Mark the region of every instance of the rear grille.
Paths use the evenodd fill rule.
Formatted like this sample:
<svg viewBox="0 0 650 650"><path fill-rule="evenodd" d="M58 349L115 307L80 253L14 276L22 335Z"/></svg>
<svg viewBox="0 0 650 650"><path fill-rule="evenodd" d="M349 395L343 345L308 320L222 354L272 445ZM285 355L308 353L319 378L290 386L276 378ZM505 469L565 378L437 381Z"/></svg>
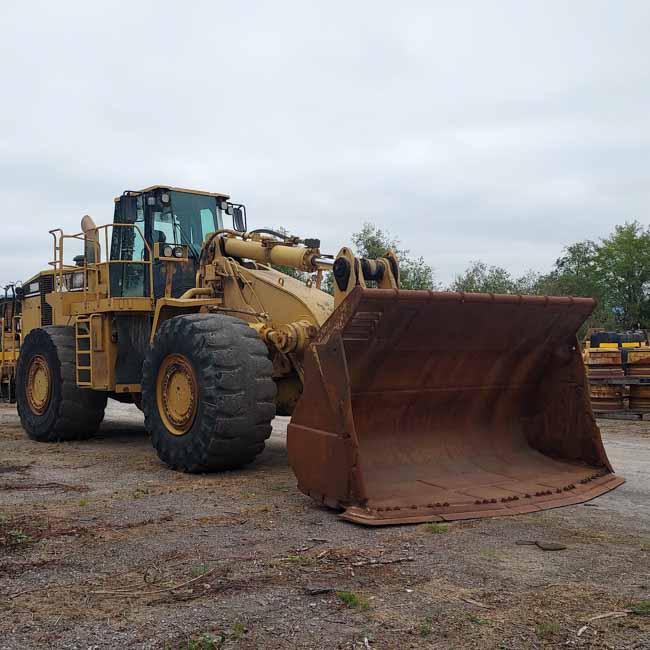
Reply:
<svg viewBox="0 0 650 650"><path fill-rule="evenodd" d="M53 291L54 283L54 275L44 275L39 278L39 284L41 307L41 326L53 325L53 317L52 308L46 301L46 295Z"/></svg>

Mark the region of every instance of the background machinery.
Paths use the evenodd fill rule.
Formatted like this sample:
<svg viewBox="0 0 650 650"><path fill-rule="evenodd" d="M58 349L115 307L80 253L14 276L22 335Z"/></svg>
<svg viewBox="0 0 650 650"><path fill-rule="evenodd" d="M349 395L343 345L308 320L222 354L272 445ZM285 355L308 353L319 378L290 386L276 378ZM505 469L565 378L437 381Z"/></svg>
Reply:
<svg viewBox="0 0 650 650"><path fill-rule="evenodd" d="M607 459L591 409L576 332L595 307L591 299L400 291L398 259L390 253L378 260L358 259L345 247L335 257L322 255L317 239L302 239L263 229L247 231L245 207L223 194L154 186L117 197L113 224L97 227L89 216L82 219L82 233L71 235L53 229L54 257L50 268L25 281L13 313L20 313L19 353L14 389L22 425L32 439L47 442L91 436L101 424L107 397L136 404L144 411L146 428L159 457L173 468L194 473L241 467L262 451L276 413L293 416L288 428L288 455L300 489L321 503L345 510L343 517L360 523L381 524L513 514L586 501L621 484ZM311 274L306 283L273 269L277 264ZM334 296L320 290L324 271L333 272Z"/></svg>
<svg viewBox="0 0 650 650"><path fill-rule="evenodd" d="M647 330L640 330L621 332L590 329L583 343L583 357L590 386L591 401L594 412L612 417L634 415L641 418L650 412L650 349Z"/></svg>
<svg viewBox="0 0 650 650"><path fill-rule="evenodd" d="M10 284L4 287L4 293L0 299L0 398L11 402L15 402L15 374L20 344L21 302L19 298L21 289L15 284Z"/></svg>

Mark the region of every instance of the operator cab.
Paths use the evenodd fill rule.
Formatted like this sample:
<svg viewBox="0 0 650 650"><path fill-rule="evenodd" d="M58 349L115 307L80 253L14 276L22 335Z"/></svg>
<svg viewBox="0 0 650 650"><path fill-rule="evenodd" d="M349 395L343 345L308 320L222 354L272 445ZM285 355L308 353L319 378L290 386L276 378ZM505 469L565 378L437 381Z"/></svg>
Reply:
<svg viewBox="0 0 650 650"><path fill-rule="evenodd" d="M124 224L124 228L115 226L112 233L110 259L121 263L111 265L110 272L111 295L115 297L129 297L148 296L151 292L148 272L152 269L154 298L165 296L178 297L194 286L201 246L207 235L224 227L224 216L232 216L233 230L246 231L246 217L244 205L230 203L228 195L161 186L153 186L139 191L127 191L115 200L114 224Z"/></svg>

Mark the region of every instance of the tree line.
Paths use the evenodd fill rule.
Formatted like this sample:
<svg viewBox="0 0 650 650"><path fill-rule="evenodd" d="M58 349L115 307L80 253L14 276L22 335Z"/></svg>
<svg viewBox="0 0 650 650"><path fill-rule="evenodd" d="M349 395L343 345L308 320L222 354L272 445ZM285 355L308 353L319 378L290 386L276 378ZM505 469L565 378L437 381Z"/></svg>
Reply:
<svg viewBox="0 0 650 650"><path fill-rule="evenodd" d="M401 287L407 289L425 289L476 292L515 293L538 295L567 295L596 298L599 303L588 325L614 329L632 329L638 327L650 327L650 228L644 227L637 221L616 226L610 235L597 241L585 240L566 246L548 273L539 273L531 270L519 277L513 276L507 269L477 260L471 262L463 273L457 275L449 286L445 287L435 280L434 271L421 256L414 259L395 237L370 223L365 223L360 231L352 235L352 244L356 255L371 258L381 257L387 250L393 250L400 259Z"/></svg>

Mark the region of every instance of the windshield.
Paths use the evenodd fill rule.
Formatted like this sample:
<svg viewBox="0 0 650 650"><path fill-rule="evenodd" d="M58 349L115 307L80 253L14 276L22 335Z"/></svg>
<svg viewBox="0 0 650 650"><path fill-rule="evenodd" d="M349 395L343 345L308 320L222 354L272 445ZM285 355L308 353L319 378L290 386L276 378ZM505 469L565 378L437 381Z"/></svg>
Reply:
<svg viewBox="0 0 650 650"><path fill-rule="evenodd" d="M207 234L222 228L221 212L217 207L216 198L212 196L194 194L175 191L170 191L171 201L165 204L158 203L153 213L154 242L167 243L176 245L187 244L191 252L196 256Z"/></svg>

